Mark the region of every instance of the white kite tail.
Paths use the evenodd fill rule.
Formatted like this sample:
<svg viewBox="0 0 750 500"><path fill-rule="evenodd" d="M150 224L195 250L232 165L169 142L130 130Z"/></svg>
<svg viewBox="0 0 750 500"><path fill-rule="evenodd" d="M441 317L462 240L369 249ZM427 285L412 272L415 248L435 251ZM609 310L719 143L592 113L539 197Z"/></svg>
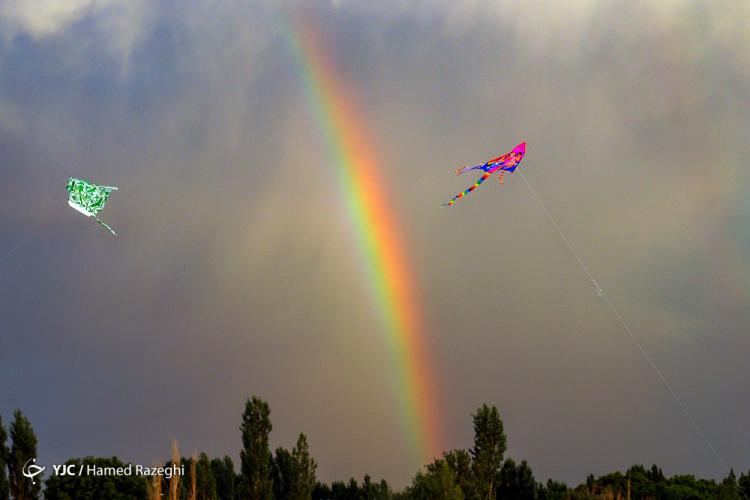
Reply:
<svg viewBox="0 0 750 500"><path fill-rule="evenodd" d="M692 415L686 406L638 339L630 327L625 321L601 287L579 255L558 224L527 180L522 171L518 172L526 185L561 237L581 268L593 284L597 295L602 297L607 306L628 334L650 366L707 446L723 467L729 472L729 466L718 452L701 427Z"/></svg>
<svg viewBox="0 0 750 500"><path fill-rule="evenodd" d="M110 232L112 235L117 236L116 232L108 225L95 216L97 223L99 224Z"/></svg>

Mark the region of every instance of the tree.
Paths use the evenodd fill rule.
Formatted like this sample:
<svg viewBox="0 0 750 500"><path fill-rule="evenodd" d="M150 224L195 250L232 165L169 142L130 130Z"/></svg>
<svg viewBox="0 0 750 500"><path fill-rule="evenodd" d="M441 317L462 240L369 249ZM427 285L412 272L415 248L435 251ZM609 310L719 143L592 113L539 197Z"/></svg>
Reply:
<svg viewBox="0 0 750 500"><path fill-rule="evenodd" d="M23 471L26 464L36 459L36 451L37 440L29 421L19 410L15 410L14 419L10 427L10 435L12 444L8 464L11 496L16 500L34 500L39 498L41 486L40 478L31 479L24 476Z"/></svg>
<svg viewBox="0 0 750 500"><path fill-rule="evenodd" d="M474 446L471 451L474 474L481 492L481 497L490 500L494 498L495 493L496 479L502 465L503 455L506 450L506 437L504 433L503 424L496 406L489 407L484 403L473 416L474 428Z"/></svg>
<svg viewBox="0 0 750 500"><path fill-rule="evenodd" d="M452 470L456 476L456 480L462 491L466 500L474 500L480 497L475 479L473 475L471 456L468 451L461 449L457 449L443 454L443 458L447 464Z"/></svg>
<svg viewBox="0 0 750 500"><path fill-rule="evenodd" d="M662 470L656 464L652 464L651 468L647 473L646 471L646 476L648 480L654 483L660 483L666 480Z"/></svg>
<svg viewBox="0 0 750 500"><path fill-rule="evenodd" d="M523 460L517 470L518 474L518 491L519 493L518 498L522 500L534 500L537 494L536 487L536 482L534 478L532 469L528 464L526 460Z"/></svg>
<svg viewBox="0 0 750 500"><path fill-rule="evenodd" d="M313 492L312 496L313 500L327 500L332 498L332 490L328 485L324 483L318 482Z"/></svg>
<svg viewBox="0 0 750 500"><path fill-rule="evenodd" d="M280 447L276 450L272 465L272 479L274 498L279 499L290 499L294 498L294 486L296 472L292 455L289 451Z"/></svg>
<svg viewBox="0 0 750 500"><path fill-rule="evenodd" d="M281 447L276 450L272 468L273 490L276 499L304 500L310 500L316 487L315 473L318 465L310 456L306 436L301 432L292 453Z"/></svg>
<svg viewBox="0 0 750 500"><path fill-rule="evenodd" d="M204 453L200 453L196 466L196 480L197 500L216 500L219 498L217 493L216 482L208 456Z"/></svg>
<svg viewBox="0 0 750 500"><path fill-rule="evenodd" d="M10 488L6 468L8 464L10 453L6 445L7 437L7 433L2 424L2 418L0 415L0 500L6 500L9 496Z"/></svg>
<svg viewBox="0 0 750 500"><path fill-rule="evenodd" d="M497 498L500 500L519 500L519 493L520 491L518 477L518 469L514 460L509 458L504 462L499 475L497 487Z"/></svg>
<svg viewBox="0 0 750 500"><path fill-rule="evenodd" d="M555 481L551 479L548 479L546 484L539 483L537 486L537 496L538 500L563 500L567 498L569 493L568 486L564 483Z"/></svg>
<svg viewBox="0 0 750 500"><path fill-rule="evenodd" d="M331 484L329 500L359 500L359 486L357 481L352 477L348 482L339 481L335 481Z"/></svg>
<svg viewBox="0 0 750 500"><path fill-rule="evenodd" d="M252 500L269 500L273 495L270 477L270 470L272 458L269 446L269 435L272 429L270 418L270 408L267 402L260 400L256 396L246 402L245 410L242 417L242 423L240 428L242 435L243 448L240 453L241 463L241 477L243 492L243 497Z"/></svg>
<svg viewBox="0 0 750 500"><path fill-rule="evenodd" d="M722 500L740 500L742 499L739 486L737 482L735 474L733 470L730 470L729 474L722 482L719 487L717 499Z"/></svg>
<svg viewBox="0 0 750 500"><path fill-rule="evenodd" d="M235 481L236 475L233 462L229 456L225 456L223 460L218 458L211 460L211 468L216 484L216 492L219 499L226 500L233 500L235 497Z"/></svg>
<svg viewBox="0 0 750 500"><path fill-rule="evenodd" d="M437 459L425 473L418 472L411 487L407 491L408 498L415 500L464 500L464 495L459 485L457 484L455 474L446 461L442 459Z"/></svg>
<svg viewBox="0 0 750 500"><path fill-rule="evenodd" d="M738 484L740 491L741 497L742 495L743 500L750 500L750 469L747 474L741 474Z"/></svg>
<svg viewBox="0 0 750 500"><path fill-rule="evenodd" d="M391 500L392 496L391 490L386 481L382 480L378 483L373 482L369 475L364 475L363 482L358 497L362 500Z"/></svg>
<svg viewBox="0 0 750 500"><path fill-rule="evenodd" d="M168 500L179 500L180 485L183 480L183 477L173 475L168 480ZM172 440L171 445L171 462L165 466L180 467L184 465L179 453L178 444L176 440Z"/></svg>
<svg viewBox="0 0 750 500"><path fill-rule="evenodd" d="M307 439L304 433L300 433L296 445L292 452L293 465L295 469L294 486L294 498L298 500L310 500L316 484L316 476L317 464L314 459L310 456Z"/></svg>

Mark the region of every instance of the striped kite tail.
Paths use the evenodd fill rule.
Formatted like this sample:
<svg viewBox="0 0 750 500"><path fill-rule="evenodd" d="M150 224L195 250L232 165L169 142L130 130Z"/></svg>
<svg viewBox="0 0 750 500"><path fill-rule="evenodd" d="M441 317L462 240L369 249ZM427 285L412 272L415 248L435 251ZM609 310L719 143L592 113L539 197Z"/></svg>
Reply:
<svg viewBox="0 0 750 500"><path fill-rule="evenodd" d="M483 183L486 179L490 177L491 173L484 173L475 183L475 184L469 187L469 188L453 197L448 203L443 204L444 207L452 206L457 200L469 194Z"/></svg>

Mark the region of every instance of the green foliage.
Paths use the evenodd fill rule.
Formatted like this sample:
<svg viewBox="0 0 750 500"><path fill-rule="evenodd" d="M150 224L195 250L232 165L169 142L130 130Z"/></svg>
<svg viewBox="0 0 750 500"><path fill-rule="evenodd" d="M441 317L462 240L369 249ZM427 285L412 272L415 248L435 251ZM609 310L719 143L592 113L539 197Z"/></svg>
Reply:
<svg viewBox="0 0 750 500"><path fill-rule="evenodd" d="M317 464L314 459L310 456L308 443L305 434L301 433L292 452L292 456L296 474L295 479L294 498L298 500L310 500L312 497L312 493L316 483L316 476Z"/></svg>
<svg viewBox="0 0 750 500"><path fill-rule="evenodd" d="M481 492L481 498L492 500L495 495L496 479L502 465L503 455L506 450L506 439L502 421L495 406L489 407L484 403L473 416L474 432L474 446L471 451L474 475Z"/></svg>
<svg viewBox="0 0 750 500"><path fill-rule="evenodd" d="M465 450L456 449L443 454L443 458L445 462L451 469L455 475L457 484L460 486L466 500L475 500L481 497L478 486L473 474L472 461L470 453Z"/></svg>
<svg viewBox="0 0 750 500"><path fill-rule="evenodd" d="M369 475L364 475L363 483L360 489L361 492L360 499L365 500L388 500L392 498L392 492L389 486L385 480L381 479L381 481L377 483L373 483Z"/></svg>
<svg viewBox="0 0 750 500"><path fill-rule="evenodd" d="M6 443L8 435L2 423L2 418L0 415L0 500L5 500L8 498L10 491L10 486L7 474L7 467L10 456L10 451L7 446Z"/></svg>
<svg viewBox="0 0 750 500"><path fill-rule="evenodd" d="M310 454L306 436L301 433L292 451L278 448L272 457L269 449L270 409L267 403L257 398L248 399L242 419L241 475L236 474L231 457L211 459L203 452L195 462L196 500L321 500L600 500L630 497L635 500L750 500L750 471L737 478L733 471L719 483L686 475L667 476L654 464L648 469L641 465L634 465L625 472L615 472L598 477L589 474L584 484L570 490L566 484L550 480L545 483L536 483L531 467L525 460L518 464L511 458L502 460L507 446L502 422L496 408L482 405L473 416L475 436L472 450L451 450L417 473L410 486L401 492L393 492L385 481L375 483L366 475L361 485L354 479L333 482L330 486L316 482L317 464ZM10 428L11 449L5 445L8 436L0 421L0 500L7 500L9 489L14 499L39 499L40 486L33 484L20 473L28 460L36 456L36 438L29 421L17 410ZM147 498L147 478L140 476L51 476L46 480L45 498L53 500L94 499L134 500ZM117 457L69 459L66 466L126 467ZM182 458L179 465L184 467L185 475L172 478L180 483L179 500L189 500L191 489L190 460ZM161 482L163 498L169 494L169 480ZM9 471L9 481L4 476L6 463Z"/></svg>
<svg viewBox="0 0 750 500"><path fill-rule="evenodd" d="M428 468L426 472L418 472L414 479L411 487L406 492L407 498L415 500L464 500L465 497L461 488L457 482L456 475L444 459L438 459Z"/></svg>
<svg viewBox="0 0 750 500"><path fill-rule="evenodd" d="M289 451L283 448L278 448L275 453L275 456L272 463L272 478L274 498L279 499L289 499L293 498L294 479L295 473L292 455Z"/></svg>
<svg viewBox="0 0 750 500"><path fill-rule="evenodd" d="M45 500L94 500L107 498L113 500L140 500L146 498L147 478L143 476L133 475L84 475L52 475L45 481ZM123 467L127 465L115 457L108 458L90 457L71 459L64 464L74 465L76 470L80 470L81 465L85 470L87 466L105 467Z"/></svg>
<svg viewBox="0 0 750 500"><path fill-rule="evenodd" d="M283 448L277 448L273 463L272 468L273 488L275 499L306 500L311 500L316 484L315 475L317 464L310 456L305 434L300 434L295 447L291 453Z"/></svg>
<svg viewBox="0 0 750 500"><path fill-rule="evenodd" d="M499 477L497 492L497 498L500 500L535 500L537 492L537 485L534 479L532 470L524 459L518 467L512 459L507 459L503 465Z"/></svg>
<svg viewBox="0 0 750 500"><path fill-rule="evenodd" d="M747 474L741 474L738 484L741 496L743 500L750 500L750 469Z"/></svg>
<svg viewBox="0 0 750 500"><path fill-rule="evenodd" d="M347 482L335 481L329 486L323 483L317 483L312 493L312 500L390 500L394 498L408 498L403 495L394 495L386 481L382 480L378 483L374 483L369 476L366 475L361 486L352 478Z"/></svg>
<svg viewBox="0 0 750 500"><path fill-rule="evenodd" d="M728 475L719 486L717 498L719 500L742 500L740 489L734 471L731 469Z"/></svg>
<svg viewBox="0 0 750 500"><path fill-rule="evenodd" d="M196 464L196 490L197 500L218 500L219 498L217 493L216 482L208 456L205 453L201 453Z"/></svg>
<svg viewBox="0 0 750 500"><path fill-rule="evenodd" d="M590 475L585 485L581 485L574 490L572 498L576 499L593 498L607 494L626 498L628 490L628 481L630 481L630 495L634 499L677 500L692 500L715 499L720 498L720 487L714 480L697 479L691 475L677 475L667 479L658 467L653 466L648 471L642 465L634 465L625 473L618 472L607 474L598 478ZM725 488L725 494L730 494L734 489L731 479L728 478Z"/></svg>
<svg viewBox="0 0 750 500"><path fill-rule="evenodd" d="M537 486L537 500L563 500L568 498L569 494L569 490L566 484L562 482L553 481L551 478L545 484L539 483Z"/></svg>
<svg viewBox="0 0 750 500"><path fill-rule="evenodd" d="M326 483L317 482L312 495L313 500L327 500L331 498L331 494L332 492L330 487Z"/></svg>
<svg viewBox="0 0 750 500"><path fill-rule="evenodd" d="M36 451L37 440L29 421L19 410L15 410L14 419L10 427L11 446L8 464L11 496L16 499L33 500L40 498L41 482L38 478L34 481L22 475L23 468L28 461L36 458L37 450Z"/></svg>
<svg viewBox="0 0 750 500"><path fill-rule="evenodd" d="M269 435L272 429L270 418L270 408L267 402L261 400L254 396L251 400L247 400L241 426L242 440L243 447L240 453L241 465L242 497L251 500L269 500L273 494L270 473L272 458L269 446Z"/></svg>
<svg viewBox="0 0 750 500"><path fill-rule="evenodd" d="M351 478L348 483L336 481L331 484L331 500L358 500L360 497L359 487L357 481L353 478Z"/></svg>
<svg viewBox="0 0 750 500"><path fill-rule="evenodd" d="M236 475L233 462L229 456L225 456L223 460L216 458L212 459L210 464L213 475L215 481L217 497L222 500L231 500L235 498L235 493Z"/></svg>

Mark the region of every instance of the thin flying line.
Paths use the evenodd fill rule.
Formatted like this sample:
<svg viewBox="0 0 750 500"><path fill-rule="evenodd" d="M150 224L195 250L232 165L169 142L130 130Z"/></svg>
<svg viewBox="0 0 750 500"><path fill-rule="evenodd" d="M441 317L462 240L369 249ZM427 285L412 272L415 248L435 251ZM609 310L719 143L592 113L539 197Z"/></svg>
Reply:
<svg viewBox="0 0 750 500"><path fill-rule="evenodd" d="M598 295L602 297L616 318L628 334L665 387L708 447L724 468L728 471L730 470L729 466L718 452L702 429L666 378L662 373L632 330L620 314L605 292L599 287L598 283L571 243L562 231L558 224L528 181L521 170L520 176L536 200L558 232L584 272L595 286Z"/></svg>
<svg viewBox="0 0 750 500"><path fill-rule="evenodd" d="M0 258L0 263L1 263L13 253L21 246L29 240L22 240L22 241L16 244L12 249L7 252L1 257Z"/></svg>

